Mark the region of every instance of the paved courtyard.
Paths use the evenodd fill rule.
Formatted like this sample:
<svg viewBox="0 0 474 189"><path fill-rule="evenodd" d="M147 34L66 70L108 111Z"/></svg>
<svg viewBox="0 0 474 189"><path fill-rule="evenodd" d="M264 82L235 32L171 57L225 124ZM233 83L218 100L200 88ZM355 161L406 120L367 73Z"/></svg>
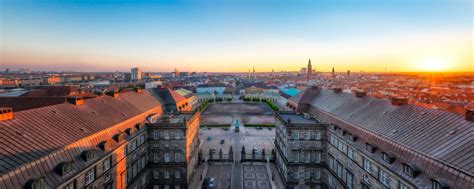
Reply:
<svg viewBox="0 0 474 189"><path fill-rule="evenodd" d="M258 129L254 127L244 127L245 123L252 124L274 124L275 120L273 113L265 104L246 103L223 103L219 104L211 104L201 115L201 126L214 125L229 125L225 127L200 127L198 136L201 142L200 148L203 152L204 159L210 159L209 156L210 149L215 149L214 160L219 157L218 152L222 149L223 155L223 159L229 159L229 149L232 145L234 162L221 162L203 163L198 167L198 171L204 178L208 177L216 179L217 188L222 189L234 188L237 189L266 189L273 188L278 188L279 179L272 183L269 173L277 171L273 163L259 162L240 162L241 156L240 152L243 145L246 150L247 158L251 158L252 151L254 148L258 150L258 154L261 158L262 150L265 149L266 155L270 157L272 149L274 149L273 141L275 137L275 128L270 129L266 128ZM197 183L202 184L202 180L192 183ZM240 132L236 132L237 124Z"/></svg>
<svg viewBox="0 0 474 189"><path fill-rule="evenodd" d="M267 169L264 164L257 164L247 163L243 165L243 185L245 189L269 189L271 188L270 183L270 178L268 174Z"/></svg>
<svg viewBox="0 0 474 189"><path fill-rule="evenodd" d="M227 163L225 164L218 164L210 165L208 168L206 177L213 178L217 179L216 180L216 189L230 189L231 187L232 166L232 164L231 163Z"/></svg>

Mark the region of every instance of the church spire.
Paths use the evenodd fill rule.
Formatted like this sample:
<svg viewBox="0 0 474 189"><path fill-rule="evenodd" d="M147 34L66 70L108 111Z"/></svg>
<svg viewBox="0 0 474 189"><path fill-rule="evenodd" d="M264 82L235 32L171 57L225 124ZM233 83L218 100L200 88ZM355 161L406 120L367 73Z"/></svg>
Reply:
<svg viewBox="0 0 474 189"><path fill-rule="evenodd" d="M311 79L312 69L311 61L309 58L307 69L307 81L309 81Z"/></svg>

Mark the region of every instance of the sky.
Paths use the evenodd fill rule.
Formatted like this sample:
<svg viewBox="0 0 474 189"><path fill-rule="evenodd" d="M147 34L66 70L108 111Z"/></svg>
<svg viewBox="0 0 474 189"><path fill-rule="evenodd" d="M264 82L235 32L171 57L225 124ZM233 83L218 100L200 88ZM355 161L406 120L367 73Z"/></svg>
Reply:
<svg viewBox="0 0 474 189"><path fill-rule="evenodd" d="M128 71L133 67L141 67L143 71L156 72L172 71L176 68L181 71L234 72L245 72L254 67L257 72L282 71L295 71L306 66L309 58L317 71L328 72L334 67L337 72L353 71L378 72L388 71L399 72L438 71L474 71L473 51L473 2L469 0L278 0L195 0L179 1L81 0L0 0L0 70L27 68L31 70L82 71Z"/></svg>

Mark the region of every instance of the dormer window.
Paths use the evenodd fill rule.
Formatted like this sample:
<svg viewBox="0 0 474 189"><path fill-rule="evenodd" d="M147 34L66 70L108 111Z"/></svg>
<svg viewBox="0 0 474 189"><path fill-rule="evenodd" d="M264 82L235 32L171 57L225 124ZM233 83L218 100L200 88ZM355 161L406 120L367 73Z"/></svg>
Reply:
<svg viewBox="0 0 474 189"><path fill-rule="evenodd" d="M432 184L431 185L431 189L449 189L449 186L443 182L438 180L431 180Z"/></svg>
<svg viewBox="0 0 474 189"><path fill-rule="evenodd" d="M376 151L376 147L374 145L367 143L366 144L366 150L372 153L374 153Z"/></svg>
<svg viewBox="0 0 474 189"><path fill-rule="evenodd" d="M418 175L420 171L413 165L409 164L403 164L403 172L409 176L414 178Z"/></svg>
<svg viewBox="0 0 474 189"><path fill-rule="evenodd" d="M120 142L124 140L125 138L124 134L121 132L118 133L113 136L113 138L116 142Z"/></svg>
<svg viewBox="0 0 474 189"><path fill-rule="evenodd" d="M392 155L386 152L382 152L382 160L385 162L390 164L394 162L395 161L395 157Z"/></svg>
<svg viewBox="0 0 474 189"><path fill-rule="evenodd" d="M108 141L103 141L98 144L98 147L104 151L108 151L108 150L112 149L113 145L112 146L112 141L110 140L106 140Z"/></svg>
<svg viewBox="0 0 474 189"><path fill-rule="evenodd" d="M24 187L26 189L45 189L45 184L44 177L40 177L42 178L37 178L31 179L27 181Z"/></svg>
<svg viewBox="0 0 474 189"><path fill-rule="evenodd" d="M351 135L353 134L349 134L349 140L353 142L355 142L357 140L357 136Z"/></svg>
<svg viewBox="0 0 474 189"><path fill-rule="evenodd" d="M72 163L74 162L70 161L68 162L62 162L56 166L55 170L59 175L63 176L71 172L72 170Z"/></svg>
<svg viewBox="0 0 474 189"><path fill-rule="evenodd" d="M95 151L93 150L86 150L80 153L82 154L80 155L82 159L86 162L87 162L94 158L95 156Z"/></svg>

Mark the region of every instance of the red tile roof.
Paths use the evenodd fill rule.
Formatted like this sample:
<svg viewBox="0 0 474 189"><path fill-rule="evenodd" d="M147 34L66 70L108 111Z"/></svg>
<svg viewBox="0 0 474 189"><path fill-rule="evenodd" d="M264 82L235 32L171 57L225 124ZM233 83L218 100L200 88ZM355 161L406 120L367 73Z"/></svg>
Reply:
<svg viewBox="0 0 474 189"><path fill-rule="evenodd" d="M47 155L70 144L96 133L130 119L147 111L161 106L160 102L148 91L144 90L140 93L130 92L122 94L115 98L108 96L102 96L97 98L85 100L83 105L77 106L67 103L60 104L22 111L18 112L14 112L14 119L0 122L0 155L0 174L3 174L31 161Z"/></svg>

